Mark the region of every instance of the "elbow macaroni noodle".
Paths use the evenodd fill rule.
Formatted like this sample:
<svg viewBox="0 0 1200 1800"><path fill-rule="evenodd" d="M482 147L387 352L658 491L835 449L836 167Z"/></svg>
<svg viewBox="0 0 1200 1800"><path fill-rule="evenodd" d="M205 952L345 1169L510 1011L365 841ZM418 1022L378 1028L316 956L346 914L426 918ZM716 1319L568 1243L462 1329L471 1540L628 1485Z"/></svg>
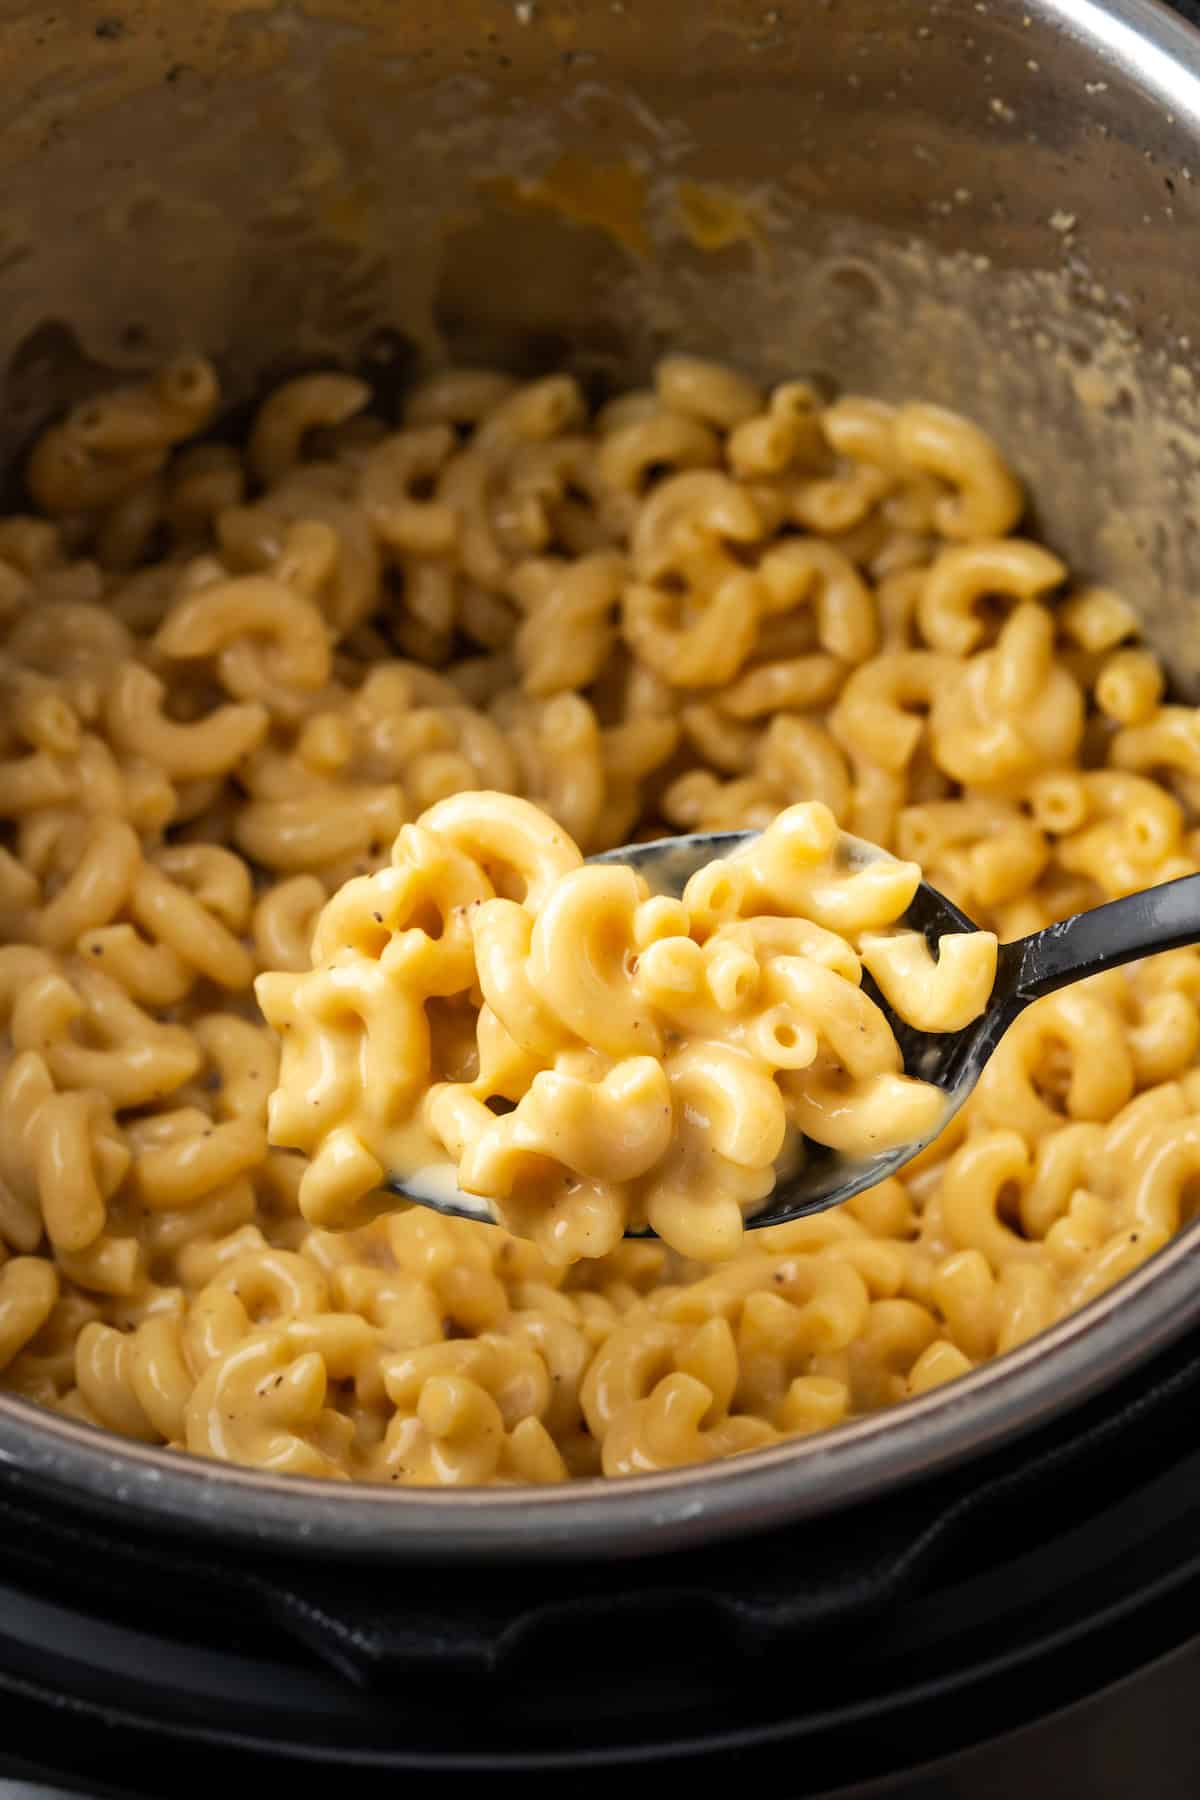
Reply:
<svg viewBox="0 0 1200 1800"><path fill-rule="evenodd" d="M786 808L757 840L691 874L678 900L654 894L630 865L589 865L555 821L525 800L489 791L451 796L402 829L386 870L353 879L332 898L316 924L310 972L261 974L255 986L265 1018L282 1034L283 1066L269 1112L272 1141L309 1155L298 1198L311 1225L342 1230L376 1211L386 1177L444 1184L488 1200L484 1213L538 1244L551 1263L607 1255L627 1230L649 1227L677 1252L704 1261L724 1260L740 1248L744 1219L769 1197L781 1167L795 1167L808 1141L862 1156L934 1134L946 1108L940 1089L907 1077L888 1018L859 985L866 965L900 1017L929 1031L956 1030L981 1014L996 979L996 937L984 931L943 939L936 964L921 933L894 930L921 880L918 866L881 857L857 869L839 865L837 820L819 801Z"/></svg>
<svg viewBox="0 0 1200 1800"><path fill-rule="evenodd" d="M493 371L449 370L413 387L398 418L374 418L364 384L332 372L288 382L260 409L243 448L197 442L219 406L215 372L196 358L78 408L42 436L26 469L33 512L0 522L0 1379L13 1393L132 1438L270 1470L403 1484L535 1483L674 1467L814 1432L929 1389L1025 1341L1149 1257L1189 1220L1200 1167L1200 953L1184 949L1062 992L1021 1015L964 1109L914 1165L835 1211L733 1241L787 1096L797 1128L819 1138L837 1084L886 1078L887 1041L868 1028L859 1067L831 1022L856 1019L858 962L924 1029L963 1021L971 973L855 911L720 914L711 883L685 911L577 858L640 837L825 817L909 861L1000 940L1200 866L1200 712L1173 702L1121 596L1073 584L1059 559L1019 535L1023 493L976 427L932 405L822 398L803 381L764 390L726 369L673 355L645 387L593 409L570 374L523 383ZM437 1069L436 1126L458 1150L511 1175L513 1121L547 1072L559 1082L539 1122L597 1169L563 1238L521 1194L521 1234L412 1207L327 1230L381 1164L358 1138L307 1159L267 1137L281 1048L252 999L258 975L270 1013L310 992L330 1047L303 1141L329 1140L360 1103L406 1107ZM662 1241L618 1241L613 1194L660 1144L648 1099L667 1082L712 1134L671 1148L738 1178L687 1191ZM564 942L580 928L614 981L601 1017ZM808 1066L770 1072L771 1018L792 1026ZM380 973L389 955L427 998L406 1010ZM354 980L333 980L344 941Z"/></svg>

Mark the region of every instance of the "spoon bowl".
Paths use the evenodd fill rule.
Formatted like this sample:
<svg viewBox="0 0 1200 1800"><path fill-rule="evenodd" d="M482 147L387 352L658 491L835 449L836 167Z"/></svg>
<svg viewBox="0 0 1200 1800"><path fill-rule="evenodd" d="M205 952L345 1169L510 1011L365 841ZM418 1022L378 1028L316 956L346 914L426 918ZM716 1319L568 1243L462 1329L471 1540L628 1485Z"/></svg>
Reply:
<svg viewBox="0 0 1200 1800"><path fill-rule="evenodd" d="M970 1096L989 1057L1013 1021L1028 1004L1069 984L1148 955L1200 942L1200 873L1126 896L999 947L996 976L986 1010L968 1026L956 1032L930 1033L911 1026L893 1010L865 969L861 985L886 1016L900 1049L905 1074L942 1089L946 1106L934 1130L921 1137L868 1156L853 1156L808 1142L800 1165L779 1182L761 1208L745 1219L746 1230L782 1224L831 1208L895 1174L929 1145ZM694 834L627 845L587 858L592 863L633 866L654 893L678 897L697 869L729 855L762 834L753 830ZM489 1201L457 1189L446 1166L387 1181L388 1190L447 1214L493 1221ZM942 894L922 880L898 925L922 933L936 958L940 938L980 928ZM894 860L886 850L842 832L835 854L848 872L877 860ZM626 1236L654 1236L649 1230L629 1230Z"/></svg>

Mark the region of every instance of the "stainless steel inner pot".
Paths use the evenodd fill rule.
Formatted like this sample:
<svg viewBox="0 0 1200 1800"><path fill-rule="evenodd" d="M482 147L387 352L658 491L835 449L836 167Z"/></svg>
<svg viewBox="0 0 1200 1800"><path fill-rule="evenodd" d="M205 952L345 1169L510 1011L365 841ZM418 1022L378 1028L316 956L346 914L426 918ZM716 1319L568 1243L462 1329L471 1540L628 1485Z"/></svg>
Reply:
<svg viewBox="0 0 1200 1800"><path fill-rule="evenodd" d="M597 380L634 378L665 344L729 357L766 377L800 373L889 397L925 396L965 410L992 431L1036 495L1038 530L1083 573L1121 586L1185 692L1200 692L1199 548L1189 493L1200 457L1200 408L1194 375L1200 304L1192 266L1200 221L1200 37L1150 0L460 0L98 0L50 11L0 0L0 464L11 467L46 414L182 347L215 355L236 404L271 376L330 358L372 366L383 384L448 353L533 370L570 360ZM640 1555L822 1512L889 1489L1014 1436L1111 1381L1200 1317L1200 1236L1194 1226L1119 1288L1026 1347L919 1401L821 1436L694 1470L560 1490L382 1491L268 1477L145 1449L0 1396L0 1458L100 1511L328 1558Z"/></svg>

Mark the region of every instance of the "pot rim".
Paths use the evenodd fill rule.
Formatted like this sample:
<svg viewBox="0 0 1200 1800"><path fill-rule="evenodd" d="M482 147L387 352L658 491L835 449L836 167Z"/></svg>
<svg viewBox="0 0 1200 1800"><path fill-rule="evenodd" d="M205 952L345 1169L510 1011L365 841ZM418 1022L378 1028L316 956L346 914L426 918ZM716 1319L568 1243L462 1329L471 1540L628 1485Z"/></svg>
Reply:
<svg viewBox="0 0 1200 1800"><path fill-rule="evenodd" d="M1199 1219L1138 1269L1092 1303L1011 1352L928 1394L824 1432L717 1462L617 1480L597 1478L544 1488L402 1489L278 1475L139 1444L0 1392L0 1478L119 1522L295 1556L385 1562L456 1560L492 1562L650 1555L763 1530L883 1496L1041 1425L1114 1382L1200 1320L1200 1224ZM1019 9L1044 28L1070 36L1200 139L1200 34L1157 0L1027 0Z"/></svg>
<svg viewBox="0 0 1200 1800"><path fill-rule="evenodd" d="M167 1531L304 1557L393 1562L455 1560L495 1562L536 1559L643 1556L694 1547L726 1536L747 1535L881 1497L1036 1428L1080 1403L1176 1339L1200 1317L1200 1223L1199 1219L1153 1258L1093 1302L1008 1354L918 1398L826 1431L716 1462L616 1480L600 1477L547 1487L402 1488L279 1475L134 1443L11 1395L0 1394L0 1470L127 1526L132 1517Z"/></svg>

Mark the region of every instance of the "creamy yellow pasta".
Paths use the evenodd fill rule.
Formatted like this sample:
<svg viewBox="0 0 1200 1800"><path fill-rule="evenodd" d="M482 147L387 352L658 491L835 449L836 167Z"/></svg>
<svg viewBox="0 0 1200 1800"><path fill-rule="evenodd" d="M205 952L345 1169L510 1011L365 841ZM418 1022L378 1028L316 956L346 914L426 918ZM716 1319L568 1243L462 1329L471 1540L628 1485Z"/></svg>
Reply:
<svg viewBox="0 0 1200 1800"><path fill-rule="evenodd" d="M0 520L0 1381L14 1392L130 1437L262 1468L405 1484L543 1481L672 1466L762 1445L904 1399L1020 1343L1142 1262L1187 1220L1200 1159L1200 955L1183 950L1063 992L1024 1013L991 1061L975 1098L916 1166L834 1212L767 1232L712 1268L636 1239L570 1267L497 1227L410 1210L340 1234L309 1224L298 1206L306 1159L266 1140L279 1052L251 996L256 974L307 970L317 916L347 880L383 869L402 826L480 787L532 801L587 853L640 836L768 822L793 803L820 801L844 828L895 851L1001 938L1199 866L1200 714L1164 699L1162 673L1118 595L1073 584L1056 556L1017 534L1023 495L995 450L969 422L931 406L820 399L800 381L765 390L729 371L672 356L647 387L593 408L567 373L523 384L499 373L452 370L415 385L398 420L373 418L365 385L332 372L291 381L264 403L242 447L199 441L219 403L214 371L196 359L79 408L42 437L27 466L31 512ZM439 1057L454 1035L432 1007Z"/></svg>
<svg viewBox="0 0 1200 1800"><path fill-rule="evenodd" d="M735 1254L749 1217L813 1145L860 1157L934 1137L947 1117L945 1092L908 1075L888 1016L861 986L864 965L874 970L900 1019L931 1031L957 1031L984 1011L996 976L997 938L986 931L943 937L936 963L922 933L896 927L921 883L919 866L879 855L851 866L831 810L816 800L786 807L757 838L691 873L678 897L654 891L629 863L585 864L578 847L551 817L523 799L484 790L444 799L400 832L385 870L351 879L325 907L314 929L311 971L261 974L255 987L265 1018L283 1034L280 1085L269 1104L269 1138L310 1157L298 1194L309 1223L336 1230L376 1213L389 1176L418 1195L480 1197L479 1213L536 1242L552 1262L607 1255L626 1231L652 1230L678 1253L712 1263Z"/></svg>

